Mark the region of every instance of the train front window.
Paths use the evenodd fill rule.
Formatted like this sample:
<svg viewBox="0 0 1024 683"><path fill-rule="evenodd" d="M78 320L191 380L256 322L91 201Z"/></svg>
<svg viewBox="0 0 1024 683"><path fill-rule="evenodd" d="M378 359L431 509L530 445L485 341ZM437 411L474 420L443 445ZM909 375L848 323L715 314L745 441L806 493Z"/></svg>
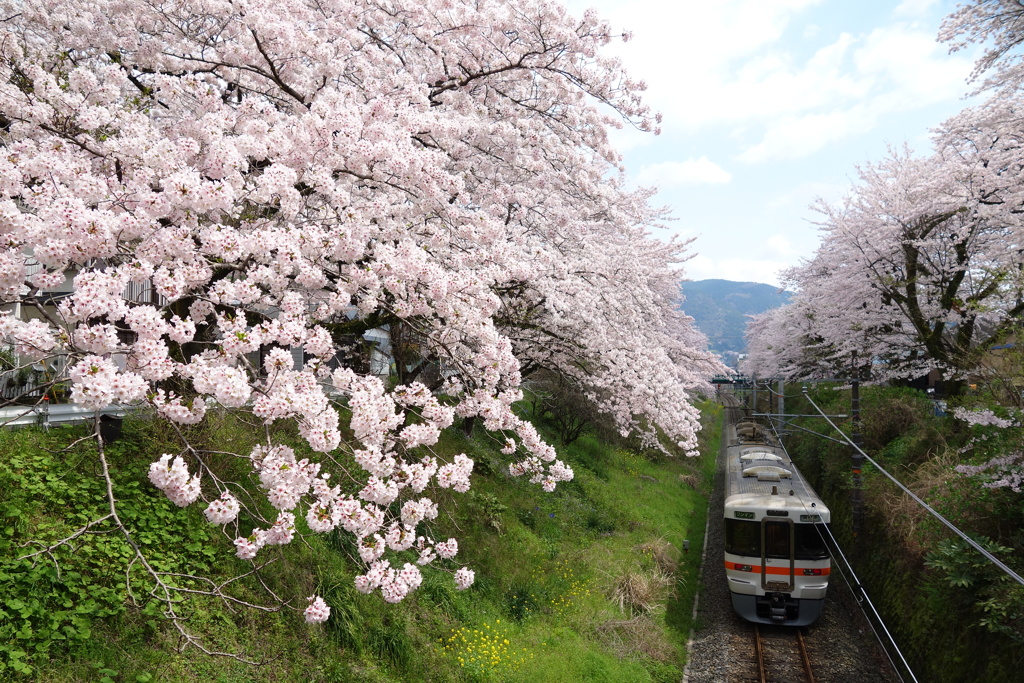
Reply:
<svg viewBox="0 0 1024 683"><path fill-rule="evenodd" d="M733 519L725 519L725 549L727 553L745 556L760 556L760 526L758 522Z"/></svg>
<svg viewBox="0 0 1024 683"><path fill-rule="evenodd" d="M790 558L790 523L786 522L770 521L764 522L764 532L766 556L773 558Z"/></svg>
<svg viewBox="0 0 1024 683"><path fill-rule="evenodd" d="M825 532L821 525L809 524L796 524L796 558L803 560L820 560L829 558L829 553L823 538Z"/></svg>

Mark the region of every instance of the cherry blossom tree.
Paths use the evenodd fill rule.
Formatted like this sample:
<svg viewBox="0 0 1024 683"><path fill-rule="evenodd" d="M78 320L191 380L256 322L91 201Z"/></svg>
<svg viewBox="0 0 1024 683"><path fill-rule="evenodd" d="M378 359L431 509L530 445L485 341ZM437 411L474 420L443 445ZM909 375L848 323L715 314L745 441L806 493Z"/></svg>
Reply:
<svg viewBox="0 0 1024 683"><path fill-rule="evenodd" d="M694 452L697 415L690 398L694 392L709 393L708 377L724 371L719 361L706 351L707 342L678 307L682 299L679 287L685 243L657 243L640 230L626 231L616 228L602 216L586 240L573 244L556 240L558 255L550 254L547 261L557 266L530 282L520 281L505 293L500 321L508 330L526 376L541 369L582 390L599 411L610 416L621 433L637 432L647 447L657 444L657 430L676 437L678 447ZM632 198L642 209L643 199Z"/></svg>
<svg viewBox="0 0 1024 683"><path fill-rule="evenodd" d="M904 330L905 317L883 287L897 287L904 281L899 274L902 236L897 215L900 206L915 206L914 197L901 197L912 170L905 165L912 160L908 153L894 156L879 166L861 168L862 185L852 188L850 194L835 206L819 201L815 207L824 218L818 223L822 241L813 259L782 274L785 287L796 293L788 305L753 319L746 332L750 351L744 370L762 376L781 376L793 378L847 376L854 358L878 358L897 362L883 367L890 373L898 368L912 375L925 372L918 342Z"/></svg>
<svg viewBox="0 0 1024 683"><path fill-rule="evenodd" d="M226 527L240 558L259 564L263 547L288 544L298 534L338 529L355 535L364 569L356 588L396 603L422 582L421 567L440 559L453 566L458 541L432 539L428 524L439 515L432 491L469 489L474 462L463 454L446 461L431 448L456 418L479 419L504 445L511 470L550 491L573 472L515 411L524 368L550 367L580 383L623 432L661 433L692 451L698 422L690 397L718 367L677 302L685 244L659 242L648 234L664 216L648 206L648 193L626 191L607 128L628 125L652 131L657 121L638 97L644 86L599 52L615 35L590 12L576 20L557 4L532 0L397 2L155 2L144 0L32 0L1 3L0 157L0 295L5 306L0 332L19 358L55 369L47 386L69 381L71 399L98 412L113 403L147 405L158 418L183 428L215 409L244 411L266 425L265 443L242 456L252 464L250 481L222 481L211 462L230 455L194 447L181 429L181 451L154 455L149 480L179 506L205 501L209 523ZM338 361L342 344L372 328L391 325L403 336L403 369L397 386ZM132 545L177 627L176 588ZM131 536L118 512L102 438L97 430L98 456L110 499L106 523ZM309 453L275 442L273 424L296 423ZM328 619L329 606L314 595L304 613L311 623ZM464 567L454 573L459 589L471 585L474 572ZM336 481L360 481L359 494L346 495ZM428 387L416 369L430 365L438 371ZM58 301L46 293L69 288Z"/></svg>
<svg viewBox="0 0 1024 683"><path fill-rule="evenodd" d="M954 410L954 417L969 426L971 438L961 450L962 454L969 454L977 464L962 464L955 467L956 471L962 474L976 477L984 488L1008 488L1019 494L1024 486L1024 453L1021 449L1023 432L1019 409L1000 407L999 411L1007 417L998 416L992 408L982 407L967 408L959 407Z"/></svg>
<svg viewBox="0 0 1024 683"><path fill-rule="evenodd" d="M1021 85L1024 81L1024 57L1020 48L1024 38L1024 10L1019 3L1006 0L976 0L960 7L945 20L939 37L955 51L982 44L983 50L971 78L980 82L978 90L994 90L997 94L976 110L965 110L950 128L949 143L966 154L986 154L991 157L983 167L982 176L992 199L984 203L991 207L997 207L1012 219L1019 217L1022 201L1019 174L1024 165L1019 121L1021 105ZM1019 413L1021 397L1017 385L1015 368L1007 369L996 354L984 358L976 374L979 381L992 388L990 405L974 406L958 415L987 441L995 431L999 434L996 448L975 449L990 459L980 465L964 465L957 470L985 478L988 486L1007 486L1018 492L1024 478L1021 454ZM1016 234L1006 245L1018 258L1008 260L1007 268L1019 270L1020 241ZM1019 328L1006 330L1004 341L1012 348L1020 339ZM1009 420L991 421L992 407L1009 416Z"/></svg>
<svg viewBox="0 0 1024 683"><path fill-rule="evenodd" d="M747 356L741 361L739 369L742 373L755 377L780 377L790 379L823 378L836 376L837 370L832 365L835 361L831 347L814 331L815 313L807 309L803 301L799 300L751 317L746 328Z"/></svg>
<svg viewBox="0 0 1024 683"><path fill-rule="evenodd" d="M1011 335L1024 306L1022 284L1021 186L1018 180L1024 161L1021 151L1021 97L1018 91L1024 75L1020 45L1024 37L1024 9L1011 0L975 0L961 6L945 20L939 38L956 51L981 43L985 46L971 79L981 81L978 90L994 90L998 93L980 106L966 109L935 131L935 154L919 158L904 150L860 169L860 182L839 205L819 204L823 242L812 261L788 272L787 284L800 290L792 309L760 319L748 330L756 349L750 365L797 373L811 356L830 358L832 367L842 367L844 358L856 353L885 362L874 366L877 375L907 377L935 368L952 378L978 368L984 348ZM785 347L785 329L799 318L801 331L788 338L798 346Z"/></svg>
<svg viewBox="0 0 1024 683"><path fill-rule="evenodd" d="M833 368L849 367L853 355L874 360L873 370L876 378L920 376L935 368L953 381L978 366L979 352L1014 328L1024 307L1019 200L1015 178L1020 164L1015 159L1018 136L1003 116L990 117L991 107L965 111L937 132L938 152L928 157L916 157L906 149L860 169L860 182L843 202L835 205L820 203L822 243L811 261L787 272L786 281L798 291L794 311L802 309L807 330L799 337L821 340L813 348L828 357Z"/></svg>
<svg viewBox="0 0 1024 683"><path fill-rule="evenodd" d="M978 90L993 89L1016 90L1024 80L1024 62L1018 49L1024 40L1024 7L1014 0L974 0L961 5L944 20L939 35L939 41L950 43L950 51L955 52L972 46L985 44L984 50L976 63L970 78L971 82L980 80Z"/></svg>
<svg viewBox="0 0 1024 683"><path fill-rule="evenodd" d="M981 366L972 376L973 389L954 411L954 417L965 424L970 438L960 451L965 462L955 468L957 472L974 477L984 488L1008 488L1018 494L1024 485L1024 397L1022 390L1022 354L1019 344L1009 343L992 349L983 359ZM1019 329L1014 338L1019 339Z"/></svg>
<svg viewBox="0 0 1024 683"><path fill-rule="evenodd" d="M1021 84L1024 80L1024 10L1019 2L1007 0L975 0L959 7L944 23L939 37L957 51L979 43L985 45L971 78L979 83L977 91L994 91L988 101L958 113L934 132L935 152L917 157L905 149L859 169L860 180L841 203L818 203L822 243L812 260L785 273L786 284L797 292L789 306L758 316L747 329L751 352L747 371L800 377L870 361L875 379L908 378L938 369L957 393L966 378L989 387L990 406L978 395L957 398L965 404L954 413L977 433L967 449L973 461L957 470L983 478L984 486L1021 488L1019 389L993 350L1019 343L1020 318L1024 310L1024 236L1021 219L1024 196L1019 178L1024 167Z"/></svg>

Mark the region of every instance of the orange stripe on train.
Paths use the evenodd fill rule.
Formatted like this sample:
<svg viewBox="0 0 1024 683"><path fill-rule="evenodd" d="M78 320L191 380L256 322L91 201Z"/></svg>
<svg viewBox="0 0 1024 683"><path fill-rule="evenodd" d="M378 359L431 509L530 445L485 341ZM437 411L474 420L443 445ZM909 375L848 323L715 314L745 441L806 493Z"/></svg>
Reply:
<svg viewBox="0 0 1024 683"><path fill-rule="evenodd" d="M758 574L762 574L762 567L758 565L750 565L727 561L724 563L726 570L732 570L748 572ZM790 568L788 567L767 567L767 575L790 575ZM811 569L819 570L821 574L815 574L812 576L826 576L830 574L830 567L810 568ZM803 572L804 568L798 566L793 569L793 573L797 576L803 576Z"/></svg>

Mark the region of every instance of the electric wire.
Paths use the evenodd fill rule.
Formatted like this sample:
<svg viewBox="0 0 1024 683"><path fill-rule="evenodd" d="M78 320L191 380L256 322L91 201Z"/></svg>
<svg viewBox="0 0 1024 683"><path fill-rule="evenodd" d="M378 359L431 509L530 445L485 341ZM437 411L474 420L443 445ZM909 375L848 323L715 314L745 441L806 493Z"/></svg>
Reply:
<svg viewBox="0 0 1024 683"><path fill-rule="evenodd" d="M844 554L838 541L834 536L827 524L814 522L813 526L816 530L822 542L827 545L826 540L822 534L823 529L827 534L837 552L856 583L856 590L844 573L840 568L840 574L857 601L858 605L868 624L897 675L902 680L898 667L892 659L888 648L876 629L872 620L865 610L858 593L863 597L884 632L885 636L892 648L898 655L900 660L914 683L919 682L895 640L878 611L875 607L849 561ZM777 441L792 464L792 459L774 423L769 423ZM810 509L808 502L802 494L797 494L805 509ZM803 475L797 470L802 480Z"/></svg>
<svg viewBox="0 0 1024 683"><path fill-rule="evenodd" d="M766 391L772 394L773 396L787 399L794 398L798 398L802 396L802 393L786 394L781 393L771 388L770 381L766 381L759 387L757 384L757 379L752 382L757 391Z"/></svg>
<svg viewBox="0 0 1024 683"><path fill-rule="evenodd" d="M944 525L969 544L1009 576L1020 584L1024 586L1024 579L1000 560L935 510L883 468L850 439L821 409L809 396L805 394L807 400L832 427L836 432L840 434L848 445L852 447L877 469Z"/></svg>
<svg viewBox="0 0 1024 683"><path fill-rule="evenodd" d="M918 680L895 640L856 574L831 531L826 525L817 525L825 530L850 573L859 591L853 588L844 572L840 572L854 595L860 594L871 610L892 647L898 655L900 660L913 681L917 683ZM882 645L887 657L893 665L893 669L898 671L888 651L878 634L871 620L865 612L865 616L877 639ZM860 606L861 611L864 612L864 607Z"/></svg>
<svg viewBox="0 0 1024 683"><path fill-rule="evenodd" d="M843 548L839 545L839 541L833 534L827 524L819 523L813 524L822 543L827 545L823 536L820 535L823 528L831 541L831 545L836 549L853 578L854 583L857 585L857 590L852 586L844 571L840 567L840 574L856 600L858 606L873 634L875 639L882 645L882 651L886 653L889 663L900 680L903 680L888 648L872 622L870 617L864 609L861 599L857 597L858 591L867 603L879 624L886 635L886 638L898 655L911 679L914 683L918 683L918 678L913 675L913 671L908 663L895 639L889 630L879 611L874 605L860 581L857 577L857 572L853 570L853 566L843 552ZM788 452L774 423L770 421L771 428L775 435L775 439L780 445L787 458L789 458L792 464L793 459ZM797 494L806 509L810 509L804 496Z"/></svg>
<svg viewBox="0 0 1024 683"><path fill-rule="evenodd" d="M742 390L750 391L755 390L760 391L765 390L775 396L786 399L799 398L803 395L803 392L791 394L783 394L771 388L773 382L780 381L785 381L785 378L777 378L753 379L750 379L750 388L743 385L737 385ZM809 379L801 379L799 383L803 384L820 382L848 384L852 381L856 381L849 378L833 377Z"/></svg>
<svg viewBox="0 0 1024 683"><path fill-rule="evenodd" d="M780 397L785 399L798 398L802 395L800 393L792 394L785 394L772 389L770 385L766 385L762 390L766 391L776 397Z"/></svg>
<svg viewBox="0 0 1024 683"><path fill-rule="evenodd" d="M820 433L788 421L784 426L788 429L791 428L799 430L819 437L828 440L845 445L845 442L839 439L826 435ZM778 434L775 424L774 416L770 414L768 416L772 423L772 427Z"/></svg>
<svg viewBox="0 0 1024 683"><path fill-rule="evenodd" d="M862 600L857 595L858 591L851 582L846 572L840 564L836 562L835 569L842 578L855 602L858 610L860 610L865 621L868 625L891 666L892 670L901 681L905 680L899 670L883 641L881 635L875 627L873 621L865 608ZM858 588L863 589L863 587L858 585ZM912 672L909 673L913 676Z"/></svg>

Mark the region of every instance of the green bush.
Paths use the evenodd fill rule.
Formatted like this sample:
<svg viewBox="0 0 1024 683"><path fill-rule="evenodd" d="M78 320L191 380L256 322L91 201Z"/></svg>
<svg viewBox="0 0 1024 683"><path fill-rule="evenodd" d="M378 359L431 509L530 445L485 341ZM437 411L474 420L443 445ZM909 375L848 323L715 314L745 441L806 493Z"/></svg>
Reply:
<svg viewBox="0 0 1024 683"><path fill-rule="evenodd" d="M0 488L9 494L0 500L0 517L6 521L0 539L0 630L0 668L30 675L38 664L51 657L65 655L76 643L91 640L95 620L122 613L130 603L129 589L142 612L155 616L160 611L146 597L153 585L137 564L129 574L128 570L135 554L111 519L95 523L109 514L105 486L94 474L96 455L94 444L86 440L67 452L58 450L59 445L82 435L82 431L62 428L47 433L31 430L0 432ZM210 571L216 552L199 514L184 515L159 492L145 485L144 463L118 471L114 483L120 519L144 551L154 550L152 564L157 571L187 573ZM88 526L88 532L75 536L77 529Z"/></svg>
<svg viewBox="0 0 1024 683"><path fill-rule="evenodd" d="M857 573L920 680L950 683L973 680L1009 683L1019 678L1018 655L1024 633L1022 590L974 550L970 549L866 462L864 466L864 515L862 532L855 538L852 531L851 486L851 453L849 447L799 431L786 439L791 455L832 511L831 528ZM973 535L992 534L1001 559L1016 567L1024 564L1019 497L983 487L953 470L968 435L952 418L935 416L929 397L910 388L862 387L865 450L900 481L923 496L934 508ZM820 386L811 393L815 402L830 414L849 413L849 392ZM793 412L812 413L813 408L798 401L791 403ZM805 428L823 432L821 420L803 420ZM849 435L851 424L845 419L839 425Z"/></svg>

